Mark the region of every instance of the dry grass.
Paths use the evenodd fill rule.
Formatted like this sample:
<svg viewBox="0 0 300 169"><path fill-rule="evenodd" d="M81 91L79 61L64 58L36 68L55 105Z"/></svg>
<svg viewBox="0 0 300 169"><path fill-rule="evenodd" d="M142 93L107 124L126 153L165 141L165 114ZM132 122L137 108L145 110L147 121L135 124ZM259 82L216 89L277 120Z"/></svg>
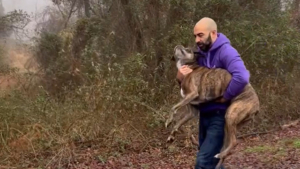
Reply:
<svg viewBox="0 0 300 169"><path fill-rule="evenodd" d="M76 162L79 150L91 148L98 149L97 156L104 160L110 156L118 156L129 151L141 152L150 148L164 145L168 131L164 129L163 125L171 106L179 100L179 89L175 81L168 81L169 78L175 77L175 69L170 69L167 79L162 79L160 84L154 85L145 80L144 72L150 71L144 64L144 55L137 56L124 60L122 64L114 63L109 68L100 70L93 80L93 84L79 86L69 90L62 88L63 98L55 97L40 84L46 83L43 74L26 74L18 72L12 72L1 77L3 89L10 89L0 97L0 116L1 120L0 127L0 165L16 167L65 167ZM267 78L260 84L254 84L261 101L261 112L254 123L250 124L241 130L240 135L259 131L272 130L282 124L299 116L297 104L299 100L300 89L297 80L300 72L296 69L291 74L287 74L283 82L275 78ZM189 147L189 143L183 143L185 138L179 135L174 150L183 145ZM195 128L194 134L197 135L197 128ZM86 77L79 73L78 76Z"/></svg>
<svg viewBox="0 0 300 169"><path fill-rule="evenodd" d="M131 99L127 92L126 96L118 95L103 95L99 94L112 92L99 83L93 87L80 88L81 93L69 93L67 99L62 102L52 98L41 88L36 88L29 93L21 89L13 90L9 94L0 98L1 119L0 128L1 139L0 143L1 151L0 155L2 163L9 166L53 166L63 166L74 163L75 152L79 149L93 147L103 150L97 154L103 158L115 154L115 155L124 153L128 151L135 151L140 152L152 147L159 146L165 144L166 131L163 127L164 119L170 106L177 101L177 93L169 94L167 98L163 99L169 103L168 105L160 103L151 105L151 102L139 101ZM240 132L242 134L273 129L284 122L297 117L297 108L296 103L298 98L290 96L296 96L300 92L297 87L288 93L276 93L276 83L270 81L269 86L270 90L262 90L267 84L263 85L258 91L263 105L261 114L257 117L255 122L249 125ZM178 135L178 146L184 138ZM289 79L289 85L294 85L293 79ZM30 93L37 93L34 97ZM99 90L98 85L103 87ZM115 97L120 98L115 101ZM283 103L282 98L285 98Z"/></svg>

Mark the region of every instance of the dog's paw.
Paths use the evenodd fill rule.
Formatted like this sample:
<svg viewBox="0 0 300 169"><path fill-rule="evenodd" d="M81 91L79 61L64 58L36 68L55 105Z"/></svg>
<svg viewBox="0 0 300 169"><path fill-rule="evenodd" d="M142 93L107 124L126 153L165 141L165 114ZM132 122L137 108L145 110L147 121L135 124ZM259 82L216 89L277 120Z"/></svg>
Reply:
<svg viewBox="0 0 300 169"><path fill-rule="evenodd" d="M173 142L175 138L173 138L175 137L170 135L167 140L167 142Z"/></svg>
<svg viewBox="0 0 300 169"><path fill-rule="evenodd" d="M172 111L176 112L177 110L180 106L181 105L177 104L172 107Z"/></svg>
<svg viewBox="0 0 300 169"><path fill-rule="evenodd" d="M165 123L165 128L169 128L168 127L171 122L172 121L168 119Z"/></svg>
<svg viewBox="0 0 300 169"><path fill-rule="evenodd" d="M223 151L222 153L217 154L213 157L220 159L223 159L226 155Z"/></svg>
<svg viewBox="0 0 300 169"><path fill-rule="evenodd" d="M177 110L178 112L179 106L175 106L171 108L173 109L171 110L175 113L173 114L176 114Z"/></svg>
<svg viewBox="0 0 300 169"><path fill-rule="evenodd" d="M168 118L165 123L165 128L168 128L169 126L173 121L173 116L172 116Z"/></svg>
<svg viewBox="0 0 300 169"><path fill-rule="evenodd" d="M220 158L220 154L217 154L213 157L217 158Z"/></svg>

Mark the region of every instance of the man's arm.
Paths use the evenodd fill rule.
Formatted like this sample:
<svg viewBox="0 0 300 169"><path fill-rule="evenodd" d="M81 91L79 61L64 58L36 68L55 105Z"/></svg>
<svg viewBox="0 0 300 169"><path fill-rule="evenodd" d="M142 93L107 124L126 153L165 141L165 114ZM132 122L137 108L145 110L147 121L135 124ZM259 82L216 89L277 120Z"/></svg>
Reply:
<svg viewBox="0 0 300 169"><path fill-rule="evenodd" d="M192 72L192 68L191 70L188 66L184 65L178 70L176 77L176 79L179 84L179 86L186 75Z"/></svg>
<svg viewBox="0 0 300 169"><path fill-rule="evenodd" d="M224 67L232 76L232 78L224 94L223 98L226 100L230 100L241 93L245 86L249 83L250 75L249 71L246 68L243 61L240 56L236 49L230 46L226 46L226 50L225 48L224 53L220 59Z"/></svg>

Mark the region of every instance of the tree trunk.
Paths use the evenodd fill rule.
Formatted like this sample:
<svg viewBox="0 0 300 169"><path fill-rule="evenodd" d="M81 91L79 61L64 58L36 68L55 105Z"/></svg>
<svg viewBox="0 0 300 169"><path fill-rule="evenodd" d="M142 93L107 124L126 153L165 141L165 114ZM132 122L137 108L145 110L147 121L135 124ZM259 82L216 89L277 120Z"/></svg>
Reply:
<svg viewBox="0 0 300 169"><path fill-rule="evenodd" d="M84 0L84 6L85 12L85 16L89 18L91 16L90 11L90 7L91 9L90 5L90 1L88 0Z"/></svg>
<svg viewBox="0 0 300 169"><path fill-rule="evenodd" d="M299 11L300 0L294 0L293 3L292 15L290 16L292 17L291 20L292 24L297 27L299 28L300 26L299 27L300 22Z"/></svg>
<svg viewBox="0 0 300 169"><path fill-rule="evenodd" d="M125 20L127 21L131 34L133 41L133 42L136 47L137 52L141 52L143 50L143 46L142 33L139 24L138 19L135 17L134 16L130 8L129 4L129 0L121 0L121 3L123 7L125 16Z"/></svg>

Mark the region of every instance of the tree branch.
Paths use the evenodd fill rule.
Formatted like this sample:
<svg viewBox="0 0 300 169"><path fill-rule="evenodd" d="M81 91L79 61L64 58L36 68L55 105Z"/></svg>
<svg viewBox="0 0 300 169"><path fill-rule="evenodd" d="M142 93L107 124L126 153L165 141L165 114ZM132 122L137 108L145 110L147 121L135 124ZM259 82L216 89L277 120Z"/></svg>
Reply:
<svg viewBox="0 0 300 169"><path fill-rule="evenodd" d="M66 21L65 20L65 24L64 28L66 28L70 18L71 18L73 12L74 12L77 10L73 11L73 10L77 1L78 0L74 0L73 2L72 0L72 3L70 11L68 15L68 17Z"/></svg>

